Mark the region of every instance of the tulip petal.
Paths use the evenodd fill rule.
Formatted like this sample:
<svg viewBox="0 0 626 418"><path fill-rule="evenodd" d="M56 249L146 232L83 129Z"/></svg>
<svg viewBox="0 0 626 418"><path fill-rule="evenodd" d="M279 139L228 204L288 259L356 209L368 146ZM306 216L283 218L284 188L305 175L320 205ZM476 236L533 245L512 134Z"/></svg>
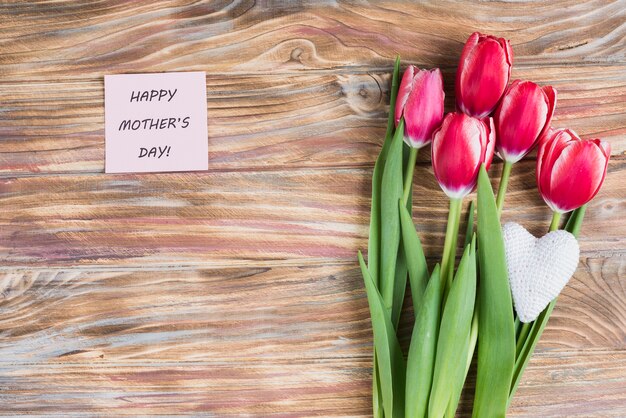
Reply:
<svg viewBox="0 0 626 418"><path fill-rule="evenodd" d="M552 172L552 167L554 166L554 162L558 157L567 143L575 138L578 139L578 136L572 131L564 129L560 129L551 131L549 136L542 145L538 158L537 167L537 182L539 191L546 202L552 209L556 210L555 206L550 197L550 184Z"/></svg>
<svg viewBox="0 0 626 418"><path fill-rule="evenodd" d="M404 73L398 90L395 109L394 108L395 116L395 124L397 128L397 126L401 118L402 118L405 106L408 99L411 91L413 87L415 67L411 65L407 67Z"/></svg>
<svg viewBox="0 0 626 418"><path fill-rule="evenodd" d="M485 138L486 143L484 144L485 153L481 161L485 164L485 169L488 170L490 166L493 159L496 142L496 134L493 118L489 117L487 123L484 119L482 122L485 126L486 131Z"/></svg>
<svg viewBox="0 0 626 418"><path fill-rule="evenodd" d="M405 106L404 110L404 114L406 126L405 133L405 141L410 146L418 149L424 146L430 142L432 137L433 131L440 125L443 118L444 102L443 80L439 69L429 71L425 70L418 71L414 78L413 87Z"/></svg>
<svg viewBox="0 0 626 418"><path fill-rule="evenodd" d="M432 159L434 173L440 185L446 194L452 198L464 197L475 188L479 167L485 157L485 150L486 138L488 134L486 125L479 120L461 113L451 113L446 116L440 129L433 134Z"/></svg>
<svg viewBox="0 0 626 418"><path fill-rule="evenodd" d="M509 80L511 66L510 62L510 48L503 48L501 41L493 37L482 37L478 43L474 44L474 40L469 40L464 49L457 74L456 86L457 94L457 104L462 111L472 116L481 118L489 114L495 108L503 93ZM502 40L506 46L507 41ZM475 46L468 47L470 43Z"/></svg>
<svg viewBox="0 0 626 418"><path fill-rule="evenodd" d="M508 162L515 163L523 157L534 147L551 116L551 111L546 94L537 84L527 81L515 81L507 90L495 114L498 141L497 146L499 155Z"/></svg>
<svg viewBox="0 0 626 418"><path fill-rule="evenodd" d="M540 135L540 139L549 128L556 107L557 99L557 90L551 86L545 86L541 88L546 96L548 107L548 113L546 122L544 127Z"/></svg>
<svg viewBox="0 0 626 418"><path fill-rule="evenodd" d="M560 212L568 212L581 206L593 198L598 191L604 179L608 160L602 148L592 141L577 140L569 142L556 161L551 171L551 177L549 194L553 203Z"/></svg>

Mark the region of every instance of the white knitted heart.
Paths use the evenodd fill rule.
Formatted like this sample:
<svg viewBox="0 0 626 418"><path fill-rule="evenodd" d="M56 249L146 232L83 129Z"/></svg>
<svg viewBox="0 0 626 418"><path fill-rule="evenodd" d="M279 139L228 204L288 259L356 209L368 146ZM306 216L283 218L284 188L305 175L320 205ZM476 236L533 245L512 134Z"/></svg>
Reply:
<svg viewBox="0 0 626 418"><path fill-rule="evenodd" d="M579 247L576 238L569 232L562 230L553 231L538 239L531 234L519 224L510 222L504 225L503 231L509 280L516 312L521 322L527 323L535 320L551 301L558 296L575 271L579 260Z"/></svg>

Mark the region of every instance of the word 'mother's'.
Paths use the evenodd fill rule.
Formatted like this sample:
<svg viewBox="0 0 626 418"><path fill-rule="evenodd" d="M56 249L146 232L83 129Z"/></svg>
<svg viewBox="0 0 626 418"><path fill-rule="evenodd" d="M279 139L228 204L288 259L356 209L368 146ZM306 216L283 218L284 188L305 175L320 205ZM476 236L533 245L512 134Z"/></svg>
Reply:
<svg viewBox="0 0 626 418"><path fill-rule="evenodd" d="M134 119L136 120L129 119L121 121L118 129L119 131L128 130L132 130L134 131L139 129L152 130L175 129L179 127L183 129L187 128L189 125L189 121L190 117L178 118L171 117L169 118L160 118Z"/></svg>

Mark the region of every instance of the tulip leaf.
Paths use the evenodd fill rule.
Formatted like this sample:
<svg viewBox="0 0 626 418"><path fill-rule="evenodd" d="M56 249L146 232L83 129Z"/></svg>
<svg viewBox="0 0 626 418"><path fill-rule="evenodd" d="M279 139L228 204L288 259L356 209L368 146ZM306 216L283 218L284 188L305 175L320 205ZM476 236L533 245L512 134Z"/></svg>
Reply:
<svg viewBox="0 0 626 418"><path fill-rule="evenodd" d="M390 109L387 130L384 143L380 153L375 163L372 176L372 194L370 224L368 247L368 268L375 284L379 286L380 245L381 201L380 201L382 177L386 158L393 134L394 122L394 112L398 89L400 59L398 56L395 61L390 94Z"/></svg>
<svg viewBox="0 0 626 418"><path fill-rule="evenodd" d="M450 393L450 397L445 416L448 417L455 417L456 412L466 377L467 377L467 371L464 364L456 369L456 374L451 384ZM464 360L468 358L470 347L470 339L471 329L462 343L462 352L461 356Z"/></svg>
<svg viewBox="0 0 626 418"><path fill-rule="evenodd" d="M467 225L466 229L464 247L470 244L474 233L474 228L475 208L475 204L472 200L468 209L467 218Z"/></svg>
<svg viewBox="0 0 626 418"><path fill-rule="evenodd" d="M478 178L477 217L478 257L480 276L478 299L480 313L478 323L478 363L473 413L473 417L505 417L509 390L515 359L515 338L511 291L509 286L503 237L493 192L485 167L481 165Z"/></svg>
<svg viewBox="0 0 626 418"><path fill-rule="evenodd" d="M407 279L407 259L404 252L402 242L402 237L400 237L398 252L396 260L396 264L394 277L393 298L391 314L391 320L395 330L397 330L405 296Z"/></svg>
<svg viewBox="0 0 626 418"><path fill-rule="evenodd" d="M475 240L470 245L466 247L448 294L443 311L437 345L436 357L433 380L428 409L429 417L443 417L446 411L452 395L451 390L456 387L456 380L465 376L458 371L464 371L467 357L467 345L462 343L468 341L473 313L476 293L476 269Z"/></svg>
<svg viewBox="0 0 626 418"><path fill-rule="evenodd" d="M415 322L412 334L407 363L406 398L405 414L407 418L425 418L432 380L438 334L439 317L441 308L441 288L440 269L438 264L434 270L425 290Z"/></svg>
<svg viewBox="0 0 626 418"><path fill-rule="evenodd" d="M408 268L408 261L404 249L402 233L401 232L396 263L396 269L395 273L393 297L392 312L392 322L397 329L405 297ZM403 142L403 178L407 178L411 176L410 182L412 183L412 176L413 170L410 164L416 163L410 158L411 148ZM405 207L411 214L412 208L412 187L410 186Z"/></svg>
<svg viewBox="0 0 626 418"><path fill-rule="evenodd" d="M372 324L378 369L379 383L379 389L382 393L383 405L385 417L400 418L404 417L405 369L405 364L401 349L392 324L389 313L385 307L381 296L373 281L360 251L358 257L365 284Z"/></svg>
<svg viewBox="0 0 626 418"><path fill-rule="evenodd" d="M381 267L380 288L385 307L391 312L393 306L396 268L400 237L400 222L397 204L403 193L403 148L404 122L402 119L397 128L389 149L383 172L381 188Z"/></svg>
<svg viewBox="0 0 626 418"><path fill-rule="evenodd" d="M412 218L408 210L400 200L399 207L401 226L403 247L408 269L414 313L417 316L420 309L422 298L428 283L428 270L426 260L420 240L414 226Z"/></svg>
<svg viewBox="0 0 626 418"><path fill-rule="evenodd" d="M580 232L584 218L586 210L586 205L584 205L579 208L573 211L568 220L564 229L569 232L577 238Z"/></svg>
<svg viewBox="0 0 626 418"><path fill-rule="evenodd" d="M402 233L400 237L396 264L393 293L392 314L392 322L397 329L405 297L407 276L408 263L412 261L405 253ZM412 171L408 164L414 163L409 157L411 148L405 144L403 146L403 170L404 176L408 176ZM407 197L407 201L405 207L407 211L411 211L412 207L412 193L410 192ZM425 283L428 279L426 276Z"/></svg>
<svg viewBox="0 0 626 418"><path fill-rule="evenodd" d="M395 107L397 98L400 76L399 78L400 64L400 57L401 56L397 55L395 60L393 73L392 78L392 84L390 94L390 102L388 118L386 131L388 136L391 136L393 132L395 123Z"/></svg>
<svg viewBox="0 0 626 418"><path fill-rule="evenodd" d="M509 398L509 404L512 399L517 389L524 371L540 338L552 312L556 304L557 299L556 297L532 324L530 330L522 347L520 354L515 362L514 375L513 373ZM576 237L578 237L586 211L586 206L583 206L572 212L564 229Z"/></svg>
<svg viewBox="0 0 626 418"><path fill-rule="evenodd" d="M380 378L377 365L378 361L377 359L376 350L374 349L373 363L372 380L372 395L373 405L373 418L380 418L384 417L383 403L382 399L382 395L380 392Z"/></svg>

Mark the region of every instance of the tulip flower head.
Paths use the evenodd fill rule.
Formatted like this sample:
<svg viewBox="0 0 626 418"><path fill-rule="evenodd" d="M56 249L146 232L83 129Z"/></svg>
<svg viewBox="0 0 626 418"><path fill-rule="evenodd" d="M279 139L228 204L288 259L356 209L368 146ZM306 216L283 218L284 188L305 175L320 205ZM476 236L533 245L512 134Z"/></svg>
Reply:
<svg viewBox="0 0 626 418"><path fill-rule="evenodd" d="M444 105L443 79L439 69L427 70L421 70L411 65L406 69L399 87L395 111L395 121L396 127L403 116L405 123L404 141L410 146L418 149L430 143L434 130L439 127L443 119Z"/></svg>
<svg viewBox="0 0 626 418"><path fill-rule="evenodd" d="M504 160L511 163L515 163L525 156L537 143L539 139L549 127L554 111L556 103L556 90L549 86L541 87L532 82L516 80L507 89L494 115L494 122L496 130L496 153Z"/></svg>
<svg viewBox="0 0 626 418"><path fill-rule="evenodd" d="M466 114L479 118L486 117L495 109L509 81L513 59L513 56L509 41L489 35L485 35L475 32L468 39L463 49L456 77L456 97L457 107Z"/></svg>
<svg viewBox="0 0 626 418"><path fill-rule="evenodd" d="M566 129L554 130L550 129L542 139L538 153L536 174L538 189L545 202L554 212L563 213L574 210L590 201L598 192L605 178L610 154L610 145L606 142L598 139L584 140L580 139L574 131Z"/></svg>
<svg viewBox="0 0 626 418"><path fill-rule="evenodd" d="M441 126L433 135L432 152L432 161L435 177L446 195L452 199L462 198L468 194L475 188L480 167L483 162L488 170L493 157L495 145L495 132L492 118L481 120L469 116L463 113L457 112L447 114Z"/></svg>

